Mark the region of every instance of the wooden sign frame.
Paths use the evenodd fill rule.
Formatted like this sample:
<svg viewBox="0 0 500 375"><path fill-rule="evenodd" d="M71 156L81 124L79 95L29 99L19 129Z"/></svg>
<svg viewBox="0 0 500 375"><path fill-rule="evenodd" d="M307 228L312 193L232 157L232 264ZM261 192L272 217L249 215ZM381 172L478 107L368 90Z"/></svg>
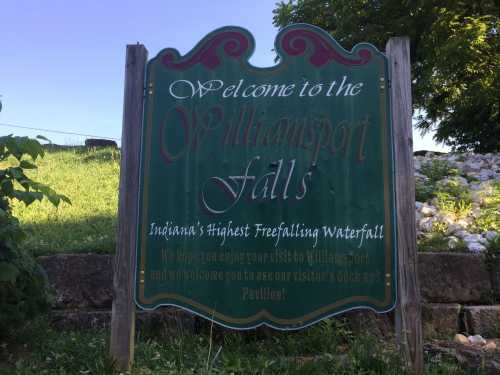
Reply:
<svg viewBox="0 0 500 375"><path fill-rule="evenodd" d="M408 369L417 375L423 371L422 333L421 328L420 294L418 282L414 206L415 198L413 169L411 116L412 112L409 43L409 38L396 37L389 40L386 46L386 54L389 60L389 73L391 81L392 119L394 135L396 204L398 248L398 299L396 315L396 337ZM130 371L133 365L135 334L134 274L136 258L140 141L145 92L149 89L145 86L145 72L148 52L142 44L127 45L126 58L124 104L122 135L122 151L121 162L117 249L114 265L114 277L113 282L114 292L111 327L110 354L118 370L123 372Z"/></svg>

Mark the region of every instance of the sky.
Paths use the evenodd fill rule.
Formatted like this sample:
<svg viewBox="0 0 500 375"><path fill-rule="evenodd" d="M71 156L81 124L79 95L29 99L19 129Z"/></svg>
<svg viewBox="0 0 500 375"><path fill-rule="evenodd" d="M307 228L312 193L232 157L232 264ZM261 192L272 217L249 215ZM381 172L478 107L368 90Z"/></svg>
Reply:
<svg viewBox="0 0 500 375"><path fill-rule="evenodd" d="M40 134L59 144L82 144L87 137L11 127L6 124L120 139L121 135L123 100L125 46L139 42L145 44L151 59L163 48L174 47L182 54L187 53L206 34L222 26L232 25L244 27L252 33L256 41L256 49L250 60L251 64L262 67L274 65L273 43L278 30L271 24L276 0L187 0L183 1L155 0L132 1L128 0L87 0L83 1L51 0L2 0L0 7L0 92L3 108L0 114L0 135L11 134L33 136ZM414 130L414 149L442 151L447 149L434 143L430 134L423 139Z"/></svg>

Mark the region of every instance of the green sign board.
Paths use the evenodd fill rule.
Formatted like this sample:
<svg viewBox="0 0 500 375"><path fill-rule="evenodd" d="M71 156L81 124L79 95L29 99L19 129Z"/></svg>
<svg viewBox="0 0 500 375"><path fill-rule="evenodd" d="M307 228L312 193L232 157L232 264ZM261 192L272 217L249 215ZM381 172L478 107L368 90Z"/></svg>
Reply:
<svg viewBox="0 0 500 375"><path fill-rule="evenodd" d="M357 308L368 308L382 313L394 307L396 296L395 221L392 146L386 57L370 44L359 44L349 53L325 32L311 25L297 24L280 31L274 44L280 60L275 67L256 68L248 62L254 48L254 39L248 31L237 27L225 27L208 34L188 55L182 56L174 49L164 49L147 64L141 160L136 286L136 303L145 310L163 305L176 305L231 328L245 329L264 324L281 329L298 329L337 313Z"/></svg>

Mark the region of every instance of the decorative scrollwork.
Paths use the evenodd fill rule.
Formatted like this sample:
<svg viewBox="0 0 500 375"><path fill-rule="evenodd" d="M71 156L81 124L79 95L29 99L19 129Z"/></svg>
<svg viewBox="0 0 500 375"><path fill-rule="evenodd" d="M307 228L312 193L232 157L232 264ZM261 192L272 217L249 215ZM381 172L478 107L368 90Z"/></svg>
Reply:
<svg viewBox="0 0 500 375"><path fill-rule="evenodd" d="M237 31L224 31L215 35L200 46L194 54L188 58L183 60L179 58L177 51L173 50L167 50L162 59L163 64L170 69L181 70L185 70L199 63L212 70L221 64L221 59L217 54L220 45L223 45L223 50L226 55L236 59L244 55L250 47L250 42L245 34Z"/></svg>
<svg viewBox="0 0 500 375"><path fill-rule="evenodd" d="M309 46L312 51L309 60L311 64L317 67L321 67L332 60L347 66L352 66L363 65L369 62L373 53L367 49L360 49L357 53L358 58L349 58L336 51L331 42L318 33L305 29L292 29L284 34L281 40L281 46L284 52L292 56L298 56L308 52Z"/></svg>

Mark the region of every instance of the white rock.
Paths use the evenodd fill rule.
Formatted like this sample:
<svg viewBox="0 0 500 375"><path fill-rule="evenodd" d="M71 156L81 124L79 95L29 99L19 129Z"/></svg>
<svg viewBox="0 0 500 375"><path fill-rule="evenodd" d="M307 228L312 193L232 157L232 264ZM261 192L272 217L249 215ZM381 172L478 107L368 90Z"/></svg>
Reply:
<svg viewBox="0 0 500 375"><path fill-rule="evenodd" d="M474 253L478 253L482 252L486 249L485 246L478 242L466 242L467 247L470 251Z"/></svg>
<svg viewBox="0 0 500 375"><path fill-rule="evenodd" d="M416 157L414 160L414 168L417 172L418 171L421 169L421 164L420 159L419 161Z"/></svg>
<svg viewBox="0 0 500 375"><path fill-rule="evenodd" d="M483 204L484 200L484 199L480 191L472 191L470 195L472 202L480 205Z"/></svg>
<svg viewBox="0 0 500 375"><path fill-rule="evenodd" d="M415 179L425 186L429 179L420 172L423 165L432 165L433 161L442 161L447 163L450 167L458 170L458 175L448 176L437 183L438 187L459 186L460 190L465 189L469 192L472 201L471 208L466 217L459 219L453 214L446 214L439 210L436 197L427 202L415 202L415 216L417 224L417 233L419 237L426 236L426 233L435 230L437 223L446 228L447 241L450 248L456 248L463 240L470 252L482 252L491 240L500 234L493 231L478 233L473 225L483 212L485 199L493 194L495 181L500 181L500 154L451 153L443 155L435 155L429 153L424 156L418 156L414 158L415 172Z"/></svg>
<svg viewBox="0 0 500 375"><path fill-rule="evenodd" d="M486 195L492 195L493 193L493 187L491 181L484 181L480 183L480 190Z"/></svg>
<svg viewBox="0 0 500 375"><path fill-rule="evenodd" d="M469 188L474 191L482 189L481 188L480 182L476 181L474 181L470 183Z"/></svg>
<svg viewBox="0 0 500 375"><path fill-rule="evenodd" d="M482 160L477 162L469 161L470 160L466 161L464 166L463 168L465 172L478 171L480 170L483 164Z"/></svg>
<svg viewBox="0 0 500 375"><path fill-rule="evenodd" d="M473 205L472 211L471 209L470 216L471 216L475 218L479 217L482 213L482 211L478 204L473 204L472 207Z"/></svg>
<svg viewBox="0 0 500 375"><path fill-rule="evenodd" d="M463 230L459 230L454 233L454 235L462 239L466 236L470 234L468 232Z"/></svg>
<svg viewBox="0 0 500 375"><path fill-rule="evenodd" d="M435 215L437 211L436 207L424 204L421 208L420 210L421 214L428 217L429 216L433 216Z"/></svg>
<svg viewBox="0 0 500 375"><path fill-rule="evenodd" d="M445 213L437 212L435 216L437 220L446 224L449 226L449 225L453 225L455 222L454 218L451 216Z"/></svg>
<svg viewBox="0 0 500 375"><path fill-rule="evenodd" d="M453 249L457 247L460 242L460 241L457 237L451 236L450 236L448 242L448 247L451 249Z"/></svg>
<svg viewBox="0 0 500 375"><path fill-rule="evenodd" d="M460 161L454 161L450 162L450 164L451 166L460 170L463 170L463 167L464 163Z"/></svg>
<svg viewBox="0 0 500 375"><path fill-rule="evenodd" d="M486 344L486 340L480 335L475 335L473 336L468 336L468 340L470 344L475 345L484 345Z"/></svg>
<svg viewBox="0 0 500 375"><path fill-rule="evenodd" d="M479 173L478 178L481 181L486 181L494 177L495 174L496 173L491 170L487 169L481 169Z"/></svg>
<svg viewBox="0 0 500 375"><path fill-rule="evenodd" d="M451 235L457 232L462 230L463 229L460 225L454 224L449 224L446 230L446 233L447 235Z"/></svg>
<svg viewBox="0 0 500 375"><path fill-rule="evenodd" d="M468 228L471 223L471 220L467 218L463 218L465 219L460 219L456 221L456 224L460 226L462 228Z"/></svg>
<svg viewBox="0 0 500 375"><path fill-rule="evenodd" d="M484 347L485 350L491 350L489 351L496 350L497 346L495 342L493 341L489 341Z"/></svg>
<svg viewBox="0 0 500 375"><path fill-rule="evenodd" d="M425 232L428 232L432 230L435 219L432 217L424 217L418 222L419 224L420 229Z"/></svg>
<svg viewBox="0 0 500 375"><path fill-rule="evenodd" d="M487 231L485 234L485 238L489 241L493 240L498 235L497 232L493 231Z"/></svg>
<svg viewBox="0 0 500 375"><path fill-rule="evenodd" d="M482 237L478 234L469 234L463 237L464 242L465 241L468 242L480 242Z"/></svg>

